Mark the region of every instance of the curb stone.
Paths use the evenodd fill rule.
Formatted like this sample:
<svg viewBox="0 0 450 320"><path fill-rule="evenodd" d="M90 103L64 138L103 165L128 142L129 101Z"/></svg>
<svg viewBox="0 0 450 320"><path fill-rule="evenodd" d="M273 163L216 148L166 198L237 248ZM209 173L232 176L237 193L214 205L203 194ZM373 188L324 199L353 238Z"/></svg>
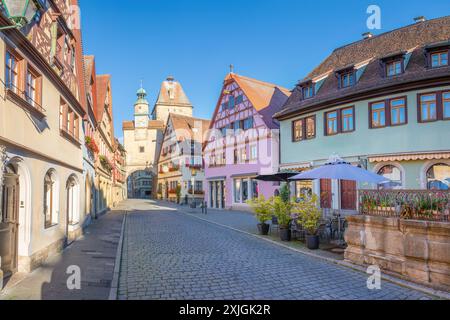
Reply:
<svg viewBox="0 0 450 320"><path fill-rule="evenodd" d="M196 219L215 225L248 235L281 247L318 259L362 273L367 274L366 270L365 268L346 261L341 261L319 255L306 251L295 248L261 236L216 222L205 219L181 209L177 209L181 212ZM382 274L382 279L400 286L422 292L439 299L450 300L450 293L436 290L423 286L383 273Z"/></svg>
<svg viewBox="0 0 450 320"><path fill-rule="evenodd" d="M117 300L118 295L119 281L121 265L123 246L123 242L125 227L127 221L128 211L125 211L125 212L122 224L121 233L120 239L118 244L115 262L113 277L111 284L111 287L109 296L108 300Z"/></svg>

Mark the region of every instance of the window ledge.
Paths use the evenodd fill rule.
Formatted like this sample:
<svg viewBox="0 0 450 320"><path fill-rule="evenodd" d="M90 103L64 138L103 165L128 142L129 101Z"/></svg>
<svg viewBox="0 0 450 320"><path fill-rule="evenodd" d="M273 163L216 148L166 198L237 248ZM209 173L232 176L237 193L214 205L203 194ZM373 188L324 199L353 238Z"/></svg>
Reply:
<svg viewBox="0 0 450 320"><path fill-rule="evenodd" d="M61 129L60 130L60 135L68 140L73 144L77 146L79 148L81 148L82 144L80 140L75 137L70 133L65 130Z"/></svg>
<svg viewBox="0 0 450 320"><path fill-rule="evenodd" d="M23 97L12 90L8 88L6 90L7 98L14 103L27 111L31 113L39 119L41 120L46 118L45 110L40 106L33 106L23 98Z"/></svg>

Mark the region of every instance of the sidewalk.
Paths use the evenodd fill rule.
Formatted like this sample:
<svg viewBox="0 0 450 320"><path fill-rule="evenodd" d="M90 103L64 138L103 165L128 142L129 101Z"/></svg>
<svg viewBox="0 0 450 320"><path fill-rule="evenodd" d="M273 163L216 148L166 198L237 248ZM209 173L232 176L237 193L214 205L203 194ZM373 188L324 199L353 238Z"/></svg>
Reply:
<svg viewBox="0 0 450 320"><path fill-rule="evenodd" d="M51 258L40 268L29 274L23 275L19 274L14 276L12 280L6 287L0 295L0 300L108 300L114 271L116 254L121 232L124 212L117 210L108 213L92 223L87 229L83 237L72 244L61 254ZM78 266L81 270L81 290L70 291L67 287L67 281L69 276L66 272L69 266Z"/></svg>

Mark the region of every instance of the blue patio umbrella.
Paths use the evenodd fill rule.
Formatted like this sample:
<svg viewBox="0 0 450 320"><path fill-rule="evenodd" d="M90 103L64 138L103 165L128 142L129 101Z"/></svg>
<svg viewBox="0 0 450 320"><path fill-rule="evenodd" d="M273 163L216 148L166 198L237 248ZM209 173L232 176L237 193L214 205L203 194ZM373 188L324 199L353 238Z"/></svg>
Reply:
<svg viewBox="0 0 450 320"><path fill-rule="evenodd" d="M289 179L292 180L312 180L323 179L346 180L361 182L365 182L379 184L389 183L391 181L384 177L361 168L352 165L346 162L341 159L337 159L332 162L330 162L321 167L308 171L301 173Z"/></svg>
<svg viewBox="0 0 450 320"><path fill-rule="evenodd" d="M354 166L335 155L334 154L324 166L299 174L289 179L292 180L314 180L323 179L344 180L373 183L379 185L391 182L390 180L384 177L361 168ZM338 222L339 229L338 231L340 235L340 222ZM339 213L341 210L341 203L339 203Z"/></svg>

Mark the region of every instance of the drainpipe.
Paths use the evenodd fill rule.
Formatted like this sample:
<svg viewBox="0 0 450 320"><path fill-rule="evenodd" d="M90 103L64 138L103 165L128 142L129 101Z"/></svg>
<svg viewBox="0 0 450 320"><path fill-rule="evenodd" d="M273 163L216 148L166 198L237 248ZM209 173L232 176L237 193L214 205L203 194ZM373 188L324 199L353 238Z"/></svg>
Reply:
<svg viewBox="0 0 450 320"><path fill-rule="evenodd" d="M3 173L5 169L7 160L8 158L6 152L6 147L1 145L0 146L0 217L2 214L2 208L3 204L2 202L3 182ZM3 289L3 272L0 267L0 291ZM0 255L0 265L1 267L1 262L2 258Z"/></svg>

